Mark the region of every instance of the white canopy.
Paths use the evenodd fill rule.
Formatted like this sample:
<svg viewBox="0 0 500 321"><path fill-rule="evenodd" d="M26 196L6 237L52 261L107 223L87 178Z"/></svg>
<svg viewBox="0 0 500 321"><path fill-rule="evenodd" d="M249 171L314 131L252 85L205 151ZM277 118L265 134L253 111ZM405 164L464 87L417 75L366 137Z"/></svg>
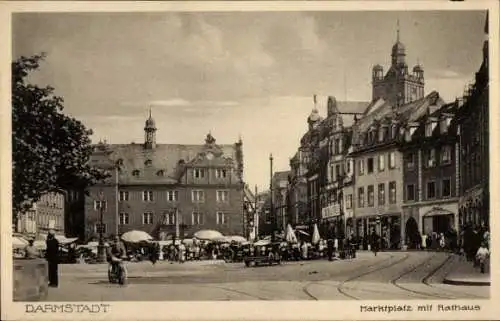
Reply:
<svg viewBox="0 0 500 321"><path fill-rule="evenodd" d="M319 230L317 224L314 224L312 239L311 243L315 245L316 244L318 244L321 238L319 232Z"/></svg>
<svg viewBox="0 0 500 321"><path fill-rule="evenodd" d="M286 228L285 236L285 240L289 243L297 243L298 241L294 231L289 223Z"/></svg>
<svg viewBox="0 0 500 321"><path fill-rule="evenodd" d="M254 243L254 246L266 246L272 243L270 242L272 241L265 239L261 239L263 240L260 240Z"/></svg>
<svg viewBox="0 0 500 321"><path fill-rule="evenodd" d="M29 244L27 240L21 237L17 236L13 236L12 241L12 247L15 248L23 248L27 246Z"/></svg>
<svg viewBox="0 0 500 321"><path fill-rule="evenodd" d="M159 241L155 241L161 246L167 246L173 244L173 240L161 240ZM190 245L194 243L193 239L184 239L183 241L182 239L182 243L186 245ZM181 243L181 240L177 239L175 241L175 245L179 245Z"/></svg>
<svg viewBox="0 0 500 321"><path fill-rule="evenodd" d="M33 246L34 244L34 247L40 250L45 250L46 248L46 241L39 240L35 240Z"/></svg>
<svg viewBox="0 0 500 321"><path fill-rule="evenodd" d="M153 240L153 237L152 237L147 233L143 231L134 230L124 233L121 237L121 239L126 242L133 243L138 243L142 241L148 241Z"/></svg>
<svg viewBox="0 0 500 321"><path fill-rule="evenodd" d="M310 236L310 234L304 231L300 230L296 230L297 232L303 235Z"/></svg>
<svg viewBox="0 0 500 321"><path fill-rule="evenodd" d="M242 236L236 235L232 235L234 236L227 236L227 239L232 242L243 243L247 242L247 240Z"/></svg>
<svg viewBox="0 0 500 321"><path fill-rule="evenodd" d="M211 240L219 239L222 237L224 237L223 234L217 231L213 230L200 230L194 234L194 237L201 240L208 240L213 241Z"/></svg>

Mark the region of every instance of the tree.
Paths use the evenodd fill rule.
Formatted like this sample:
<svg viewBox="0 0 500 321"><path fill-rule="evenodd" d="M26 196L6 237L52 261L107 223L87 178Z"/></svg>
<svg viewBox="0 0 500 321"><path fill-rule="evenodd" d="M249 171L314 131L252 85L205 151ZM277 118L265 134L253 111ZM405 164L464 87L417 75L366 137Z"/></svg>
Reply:
<svg viewBox="0 0 500 321"><path fill-rule="evenodd" d="M12 134L13 188L12 192L13 206L13 222L17 222L17 215L24 212L45 193L56 190L81 190L109 177L108 173L89 164L89 159L92 153L92 147L90 137L92 131L88 129L79 121L63 114L63 98L55 95L52 86L40 87L28 83L26 79L29 73L39 68L41 62L45 58L45 54L28 57L22 57L12 63Z"/></svg>

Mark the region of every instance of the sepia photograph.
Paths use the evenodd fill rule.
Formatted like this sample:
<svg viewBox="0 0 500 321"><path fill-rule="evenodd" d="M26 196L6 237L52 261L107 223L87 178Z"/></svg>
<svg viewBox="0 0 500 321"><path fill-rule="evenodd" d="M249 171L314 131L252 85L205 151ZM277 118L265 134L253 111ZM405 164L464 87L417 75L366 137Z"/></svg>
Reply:
<svg viewBox="0 0 500 321"><path fill-rule="evenodd" d="M490 20L499 18L486 7L467 10L323 10L194 10L11 12L10 84L11 130L11 165L1 169L11 171L10 218L4 231L13 242L8 254L12 259L12 302L22 303L23 314L55 313L102 313L114 303L222 301L299 301L333 301L338 310L344 300L371 302L357 307L356 312L426 312L475 313L491 298L491 264L490 133Z"/></svg>

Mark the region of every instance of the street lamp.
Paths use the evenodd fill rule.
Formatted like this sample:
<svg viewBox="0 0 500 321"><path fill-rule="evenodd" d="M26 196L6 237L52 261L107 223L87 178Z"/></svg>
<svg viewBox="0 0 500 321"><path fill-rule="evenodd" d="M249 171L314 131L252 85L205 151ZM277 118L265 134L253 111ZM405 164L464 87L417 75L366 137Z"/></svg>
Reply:
<svg viewBox="0 0 500 321"><path fill-rule="evenodd" d="M106 253L105 249L103 233L104 233L104 228L103 215L105 203L104 195L102 191L100 191L99 194L99 210L100 214L99 223L99 235L98 254L98 258L101 263L106 262Z"/></svg>
<svg viewBox="0 0 500 321"><path fill-rule="evenodd" d="M276 219L274 215L273 196L273 159L272 152L269 157L270 165L270 211L272 223L272 233L271 237L273 242L275 241Z"/></svg>

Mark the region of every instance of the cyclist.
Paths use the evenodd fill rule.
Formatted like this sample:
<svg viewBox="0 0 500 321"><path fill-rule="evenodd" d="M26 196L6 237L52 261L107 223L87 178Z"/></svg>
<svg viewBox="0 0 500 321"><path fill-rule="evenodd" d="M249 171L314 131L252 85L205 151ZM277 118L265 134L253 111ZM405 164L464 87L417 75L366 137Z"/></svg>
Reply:
<svg viewBox="0 0 500 321"><path fill-rule="evenodd" d="M108 263L109 261L111 271L117 271L112 269L115 268L122 268L125 273L126 273L126 269L124 267L122 263L122 258L126 256L126 252L124 244L120 239L118 235L114 237L114 241L108 248Z"/></svg>

